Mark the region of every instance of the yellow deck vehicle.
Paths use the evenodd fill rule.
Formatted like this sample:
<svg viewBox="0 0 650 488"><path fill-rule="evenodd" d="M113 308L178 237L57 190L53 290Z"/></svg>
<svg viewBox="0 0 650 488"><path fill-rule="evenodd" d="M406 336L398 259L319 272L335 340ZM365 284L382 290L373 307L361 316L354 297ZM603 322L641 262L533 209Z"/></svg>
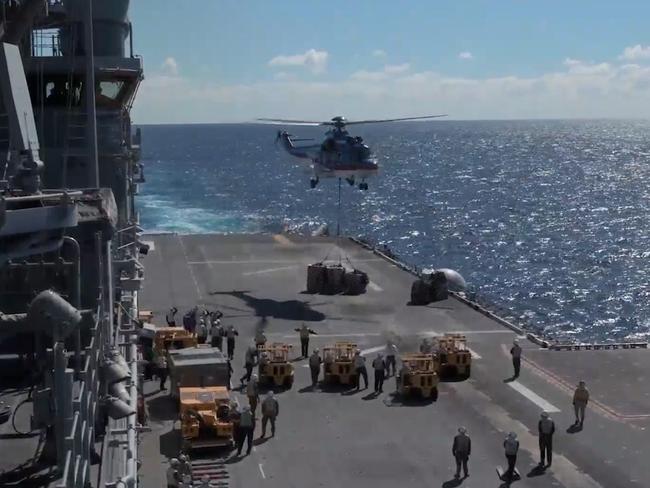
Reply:
<svg viewBox="0 0 650 488"><path fill-rule="evenodd" d="M401 355L402 369L396 377L397 386L397 390L400 395L405 396L418 393L424 398L429 398L436 400L438 396L438 387L439 379L433 357L429 354L412 353Z"/></svg>
<svg viewBox="0 0 650 488"><path fill-rule="evenodd" d="M443 378L454 378L456 377L469 378L471 371L471 352L467 347L467 343L466 336L461 334L445 334L435 339L434 350L434 360L437 373Z"/></svg>
<svg viewBox="0 0 650 488"><path fill-rule="evenodd" d="M229 418L230 412L230 396L226 387L208 387L204 388L182 387L180 391L180 412L182 443L183 450L225 446L230 448L233 444L233 424Z"/></svg>
<svg viewBox="0 0 650 488"><path fill-rule="evenodd" d="M294 368L289 359L289 352L293 346L285 343L268 343L257 346L260 359L261 362L262 354L266 352L268 363L260 365L259 380L261 384L272 384L276 386L284 386L288 388L292 386L294 379Z"/></svg>
<svg viewBox="0 0 650 488"><path fill-rule="evenodd" d="M153 343L153 349L155 354L158 355L169 349L180 349L197 346L198 342L195 334L190 333L181 327L161 327L156 330Z"/></svg>
<svg viewBox="0 0 650 488"><path fill-rule="evenodd" d="M350 385L354 384L355 376L355 372L353 362L355 352L358 344L349 342L336 342L333 347L323 347L324 377L325 383L338 383L342 385Z"/></svg>

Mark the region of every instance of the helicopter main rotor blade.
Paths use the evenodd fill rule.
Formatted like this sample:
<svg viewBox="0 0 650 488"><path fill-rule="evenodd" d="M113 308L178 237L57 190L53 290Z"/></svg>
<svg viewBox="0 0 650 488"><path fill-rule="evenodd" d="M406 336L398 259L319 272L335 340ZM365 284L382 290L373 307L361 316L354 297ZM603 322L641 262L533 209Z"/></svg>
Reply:
<svg viewBox="0 0 650 488"><path fill-rule="evenodd" d="M414 117L410 117L387 119L364 120L356 121L349 121L345 122L345 125L365 124L376 123L394 122L399 121L418 120L436 118L447 116L447 114L440 114L436 115L432 115Z"/></svg>
<svg viewBox="0 0 650 488"><path fill-rule="evenodd" d="M299 120L283 119L261 118L257 118L256 120L262 122L273 124L297 125L312 126L316 126L323 125L323 122Z"/></svg>

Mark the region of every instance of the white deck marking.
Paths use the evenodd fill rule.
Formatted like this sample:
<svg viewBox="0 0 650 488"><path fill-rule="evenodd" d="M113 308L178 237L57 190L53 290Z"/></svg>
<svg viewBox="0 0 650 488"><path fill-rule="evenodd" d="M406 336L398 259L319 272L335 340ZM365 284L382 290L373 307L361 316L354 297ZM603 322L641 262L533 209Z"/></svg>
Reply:
<svg viewBox="0 0 650 488"><path fill-rule="evenodd" d="M381 292L384 290L381 287L372 281L369 281L368 285L373 291L377 292Z"/></svg>
<svg viewBox="0 0 650 488"><path fill-rule="evenodd" d="M474 350L468 347L467 348L470 352L473 359L482 359L482 356L480 355Z"/></svg>
<svg viewBox="0 0 650 488"><path fill-rule="evenodd" d="M274 268L263 269L261 270L242 273L243 276L259 275L261 274L272 273L274 272L287 270L296 268L299 265L295 265L291 266L286 266Z"/></svg>
<svg viewBox="0 0 650 488"><path fill-rule="evenodd" d="M212 260L192 261L188 261L189 265L230 264L296 264L296 259L252 259L242 260L229 259L225 260ZM356 259L355 257L354 262L369 262L384 261L380 258ZM301 264L309 264L309 262L305 261Z"/></svg>
<svg viewBox="0 0 650 488"><path fill-rule="evenodd" d="M155 251L155 241L151 240L143 240L142 243L148 245L149 247L149 251Z"/></svg>
<svg viewBox="0 0 650 488"><path fill-rule="evenodd" d="M197 294L199 301L203 300L202 299L202 295L196 278L192 267L188 266L192 280L195 286ZM187 263L192 264L188 260L187 252L183 243L181 236L177 234L177 237L184 256Z"/></svg>
<svg viewBox="0 0 650 488"><path fill-rule="evenodd" d="M466 330L444 331L424 331L414 334L419 336L434 337L439 336L445 334L461 334L465 335L476 334L512 334L512 331L503 328L499 329L485 330Z"/></svg>
<svg viewBox="0 0 650 488"><path fill-rule="evenodd" d="M266 477L261 463L258 464L259 470L263 479L266 479Z"/></svg>
<svg viewBox="0 0 650 488"><path fill-rule="evenodd" d="M382 345L383 346L378 346L366 349L361 350L361 355L363 356L377 352L379 352L385 350L386 346Z"/></svg>
<svg viewBox="0 0 650 488"><path fill-rule="evenodd" d="M374 337L381 336L381 333L349 333L345 334L343 333L341 334L320 334L310 337L310 340L321 338L348 337ZM297 332L293 334L287 334L281 336L284 338L298 338ZM277 335L277 333L268 333L267 336Z"/></svg>
<svg viewBox="0 0 650 488"><path fill-rule="evenodd" d="M510 385L509 386L537 405L541 410L551 413L555 413L560 412L560 409L551 404L531 390L523 385L517 381L512 381L506 384Z"/></svg>

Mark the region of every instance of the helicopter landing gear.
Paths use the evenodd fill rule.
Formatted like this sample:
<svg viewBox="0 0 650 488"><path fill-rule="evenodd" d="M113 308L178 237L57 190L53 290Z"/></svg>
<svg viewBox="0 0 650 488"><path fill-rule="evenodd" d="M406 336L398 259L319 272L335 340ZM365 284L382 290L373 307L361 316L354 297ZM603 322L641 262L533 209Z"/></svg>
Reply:
<svg viewBox="0 0 650 488"><path fill-rule="evenodd" d="M364 182L360 183L359 182L358 188L361 190L368 190L368 184Z"/></svg>
<svg viewBox="0 0 650 488"><path fill-rule="evenodd" d="M355 182L355 181L354 177L349 177L347 178L346 179L346 180L349 184L350 186L354 186Z"/></svg>
<svg viewBox="0 0 650 488"><path fill-rule="evenodd" d="M317 178L311 178L310 181L310 188L313 189L316 187L319 181L320 180L316 177Z"/></svg>

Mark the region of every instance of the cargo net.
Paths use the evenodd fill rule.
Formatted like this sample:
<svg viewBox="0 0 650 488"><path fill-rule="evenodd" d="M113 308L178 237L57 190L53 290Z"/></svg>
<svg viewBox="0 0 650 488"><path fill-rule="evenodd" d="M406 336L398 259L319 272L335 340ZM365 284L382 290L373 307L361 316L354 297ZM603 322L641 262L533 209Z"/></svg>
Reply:
<svg viewBox="0 0 650 488"><path fill-rule="evenodd" d="M338 263L326 263L328 255L323 261L309 265L307 272L307 293L332 295L339 294L357 295L365 293L369 281L368 274L356 268L347 257L345 258L346 264L344 265L341 259Z"/></svg>

